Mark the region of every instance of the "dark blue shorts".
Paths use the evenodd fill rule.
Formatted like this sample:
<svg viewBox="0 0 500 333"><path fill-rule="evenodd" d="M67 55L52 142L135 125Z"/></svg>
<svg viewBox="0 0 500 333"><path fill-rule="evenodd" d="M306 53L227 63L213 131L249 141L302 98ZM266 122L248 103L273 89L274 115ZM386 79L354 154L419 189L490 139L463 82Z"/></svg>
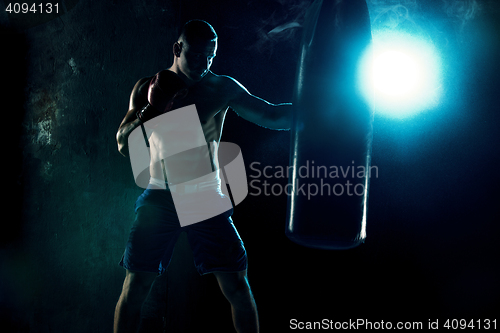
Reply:
<svg viewBox="0 0 500 333"><path fill-rule="evenodd" d="M146 189L141 196L137 199L135 208L136 216L120 265L129 270L134 271L165 273L170 262L175 244L181 232L186 232L189 243L193 253L195 267L200 275L216 271L231 272L246 270L247 266L246 252L242 241L231 219L232 209L212 218L183 227L180 226L171 195L168 190Z"/></svg>

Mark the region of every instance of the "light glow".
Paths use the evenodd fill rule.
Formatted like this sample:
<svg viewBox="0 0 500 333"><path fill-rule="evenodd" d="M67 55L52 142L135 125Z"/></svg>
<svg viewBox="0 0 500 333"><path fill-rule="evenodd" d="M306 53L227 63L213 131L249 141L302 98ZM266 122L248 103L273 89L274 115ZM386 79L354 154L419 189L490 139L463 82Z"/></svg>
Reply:
<svg viewBox="0 0 500 333"><path fill-rule="evenodd" d="M367 53L360 67L360 83L363 93L373 106L378 114L395 118L405 118L416 114L422 111L430 109L438 104L441 91L440 76L440 62L436 51L430 42L400 32L374 32L373 37L373 44Z"/></svg>

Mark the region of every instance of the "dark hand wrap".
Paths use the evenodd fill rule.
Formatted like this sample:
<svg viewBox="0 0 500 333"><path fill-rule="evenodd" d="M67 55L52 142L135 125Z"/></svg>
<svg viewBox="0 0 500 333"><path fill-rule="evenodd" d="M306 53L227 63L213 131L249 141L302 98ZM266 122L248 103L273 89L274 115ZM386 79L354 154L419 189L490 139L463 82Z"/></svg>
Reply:
<svg viewBox="0 0 500 333"><path fill-rule="evenodd" d="M161 112L160 112L148 102L143 108L136 113L137 117L140 121L142 123L144 123L162 114Z"/></svg>

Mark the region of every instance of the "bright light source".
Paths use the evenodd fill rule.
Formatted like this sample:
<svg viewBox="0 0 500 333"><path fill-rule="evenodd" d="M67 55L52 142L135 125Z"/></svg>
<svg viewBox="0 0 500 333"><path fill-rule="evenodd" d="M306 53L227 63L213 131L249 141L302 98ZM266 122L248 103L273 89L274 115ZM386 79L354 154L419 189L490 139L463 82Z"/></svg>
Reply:
<svg viewBox="0 0 500 333"><path fill-rule="evenodd" d="M376 91L391 97L398 98L403 98L415 92L419 87L421 80L420 72L422 71L418 63L418 60L403 52L395 50L389 50L378 54L374 60L372 76L372 83Z"/></svg>
<svg viewBox="0 0 500 333"><path fill-rule="evenodd" d="M440 83L440 73L439 58L431 44L425 41L403 33L387 32L373 33L373 44L360 68L361 85L365 95L373 104L377 113L398 118L404 118L435 106L439 100L441 88Z"/></svg>

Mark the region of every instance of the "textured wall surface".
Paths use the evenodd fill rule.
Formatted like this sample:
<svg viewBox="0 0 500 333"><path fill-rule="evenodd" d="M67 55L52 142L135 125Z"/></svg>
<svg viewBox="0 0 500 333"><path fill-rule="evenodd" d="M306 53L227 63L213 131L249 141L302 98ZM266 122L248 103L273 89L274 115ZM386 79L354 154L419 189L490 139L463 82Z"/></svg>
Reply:
<svg viewBox="0 0 500 333"><path fill-rule="evenodd" d="M167 45L175 38L177 23L171 3L147 4L140 1L67 1L59 6L60 15L25 14L11 15L2 19L11 27L6 33L16 54L5 67L15 66L19 69L10 78L17 85L9 88L19 96L11 112L18 114L25 109L19 145L22 149L23 172L20 179L23 187L22 228L14 236L22 234L10 247L23 247L16 256L9 256L4 265L17 274L6 276L6 294L18 308L15 314L20 326L35 332L110 332L114 308L123 278L123 269L117 266L133 219L133 203L140 191L130 176L130 163L117 152L115 138L116 130L128 108L128 97L133 86L140 77L153 74L160 68L167 67L171 60Z"/></svg>

